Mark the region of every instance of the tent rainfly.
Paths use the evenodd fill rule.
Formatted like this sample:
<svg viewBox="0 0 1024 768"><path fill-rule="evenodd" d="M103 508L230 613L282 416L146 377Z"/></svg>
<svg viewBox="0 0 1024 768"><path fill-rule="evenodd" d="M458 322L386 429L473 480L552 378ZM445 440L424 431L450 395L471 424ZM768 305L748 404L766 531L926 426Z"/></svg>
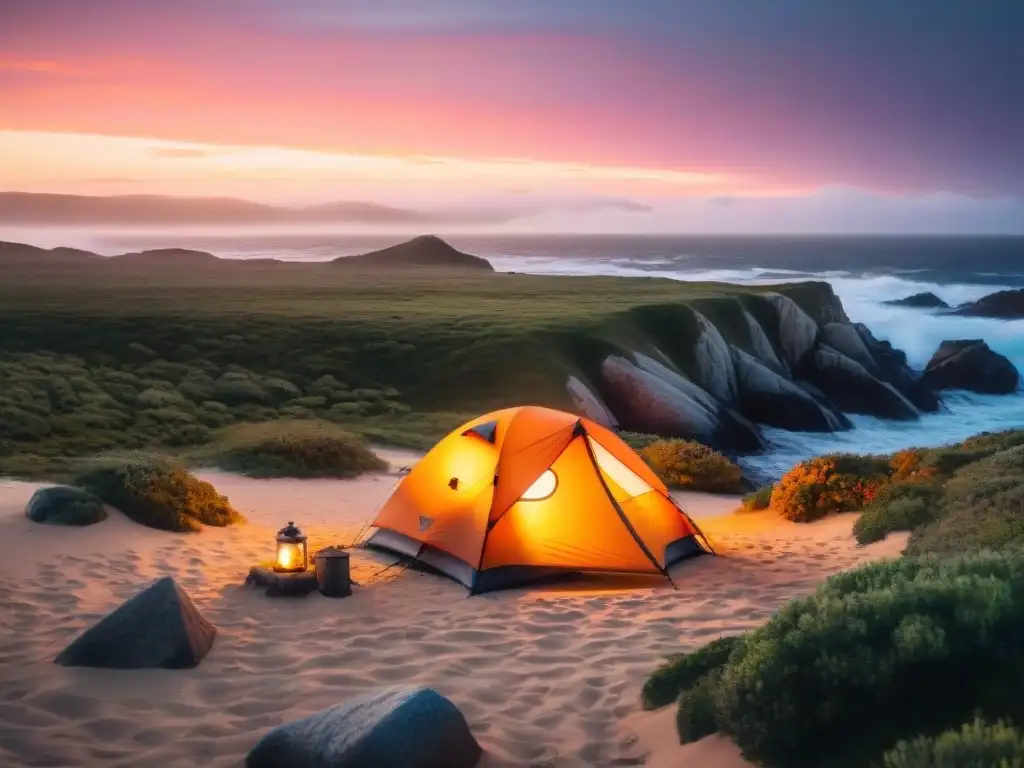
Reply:
<svg viewBox="0 0 1024 768"><path fill-rule="evenodd" d="M444 438L404 477L371 524L377 528L366 545L409 557L464 584L473 595L562 572L605 572L668 575L667 567L686 556L713 551L696 524L674 503L667 488L641 458L613 432L587 419L548 408L525 406L496 411L472 420Z"/></svg>

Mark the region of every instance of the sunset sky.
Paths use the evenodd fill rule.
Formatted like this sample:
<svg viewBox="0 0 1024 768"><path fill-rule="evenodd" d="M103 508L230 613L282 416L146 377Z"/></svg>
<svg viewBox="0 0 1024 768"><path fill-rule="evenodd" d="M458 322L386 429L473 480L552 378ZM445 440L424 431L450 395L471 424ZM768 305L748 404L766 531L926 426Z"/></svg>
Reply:
<svg viewBox="0 0 1024 768"><path fill-rule="evenodd" d="M550 208L539 220L547 227L743 231L764 229L958 231L1018 232L1024 228L1024 6L1015 0L800 0L61 0L0 0L0 190L102 195L147 193L237 197L279 203L361 200L396 205L533 205Z"/></svg>

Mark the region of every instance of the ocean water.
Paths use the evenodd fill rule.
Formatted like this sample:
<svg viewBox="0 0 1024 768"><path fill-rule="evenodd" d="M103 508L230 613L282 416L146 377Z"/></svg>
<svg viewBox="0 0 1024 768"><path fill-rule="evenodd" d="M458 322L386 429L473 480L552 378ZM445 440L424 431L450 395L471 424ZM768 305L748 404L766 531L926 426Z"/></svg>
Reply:
<svg viewBox="0 0 1024 768"><path fill-rule="evenodd" d="M852 320L865 323L875 335L906 351L910 364L922 368L942 340L982 338L1024 372L1024 320L1007 321L952 316L938 312L887 306L884 301L930 290L951 305L973 300L996 290L1024 287L1024 237L660 237L441 235L458 248L488 258L498 270L542 274L665 277L677 280L769 284L809 279L826 280L832 284ZM801 459L831 451L888 452L911 446L934 446L955 442L979 432L1024 427L1024 393L1000 397L954 392L944 395L944 410L908 424L854 416L854 430L831 435L764 430L773 447L764 455L744 459L742 463L759 474L777 476ZM110 254L153 247L191 247L210 251L222 257L318 261L380 248L403 239L397 235L361 236L330 234L193 234L170 233L76 237L51 232L44 245L75 245Z"/></svg>

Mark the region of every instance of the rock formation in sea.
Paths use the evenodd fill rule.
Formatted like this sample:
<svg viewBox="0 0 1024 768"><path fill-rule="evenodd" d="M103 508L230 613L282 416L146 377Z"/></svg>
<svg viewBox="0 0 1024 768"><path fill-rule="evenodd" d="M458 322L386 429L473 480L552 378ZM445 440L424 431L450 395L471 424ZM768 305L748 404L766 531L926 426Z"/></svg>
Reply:
<svg viewBox="0 0 1024 768"><path fill-rule="evenodd" d="M954 312L954 314L1002 319L1015 319L1024 318L1024 288L1014 290L1005 290L990 294L976 301L959 306Z"/></svg>
<svg viewBox="0 0 1024 768"><path fill-rule="evenodd" d="M757 450L765 444L757 424L796 431L828 432L851 428L847 414L863 414L891 420L914 420L941 407L939 392L954 380L955 360L942 374L934 361L927 374L909 367L905 353L875 336L867 326L849 321L839 299L827 283L813 282L781 288L775 293L725 296L667 309L638 323L650 344L623 345L602 357L597 367L571 377L567 387L581 412L628 430L697 439L730 454ZM986 348L967 351L1000 392L1010 392L1008 362ZM983 391L977 381L970 388Z"/></svg>
<svg viewBox="0 0 1024 768"><path fill-rule="evenodd" d="M1020 384L1020 374L1008 358L995 352L981 339L944 341L929 361L924 372L924 378L935 390L960 389L988 394L1009 394L1017 391Z"/></svg>
<svg viewBox="0 0 1024 768"><path fill-rule="evenodd" d="M916 308L941 309L949 309L950 305L933 293L928 292L914 294L900 299L885 301L884 303L888 305Z"/></svg>

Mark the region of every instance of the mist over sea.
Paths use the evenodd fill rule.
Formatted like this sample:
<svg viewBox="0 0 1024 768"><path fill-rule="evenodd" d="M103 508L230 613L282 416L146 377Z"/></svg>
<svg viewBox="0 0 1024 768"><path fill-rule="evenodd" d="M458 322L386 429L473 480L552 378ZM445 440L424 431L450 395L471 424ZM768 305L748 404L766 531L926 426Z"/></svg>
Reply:
<svg viewBox="0 0 1024 768"><path fill-rule="evenodd" d="M814 279L830 281L852 320L865 323L875 334L907 352L910 363L920 369L944 339L982 338L1024 372L1024 320L1007 321L953 316L934 311L886 306L885 301L929 290L953 306L998 290L1024 287L1024 237L714 237L441 235L457 248L489 259L499 271L560 275L611 275L754 284L767 284ZM886 452L913 445L931 446L954 442L979 432L1024 427L1024 393L1003 397L946 392L944 410L908 424L854 416L855 430L834 435L804 434L765 429L774 447L765 455L745 459L743 463L760 473L776 475L805 457L833 451ZM320 261L381 248L404 239L401 235L286 234L201 234L177 232L83 237L51 232L24 241L49 247L67 244L107 254L158 247L184 247L206 250L225 258L275 258L292 261Z"/></svg>

